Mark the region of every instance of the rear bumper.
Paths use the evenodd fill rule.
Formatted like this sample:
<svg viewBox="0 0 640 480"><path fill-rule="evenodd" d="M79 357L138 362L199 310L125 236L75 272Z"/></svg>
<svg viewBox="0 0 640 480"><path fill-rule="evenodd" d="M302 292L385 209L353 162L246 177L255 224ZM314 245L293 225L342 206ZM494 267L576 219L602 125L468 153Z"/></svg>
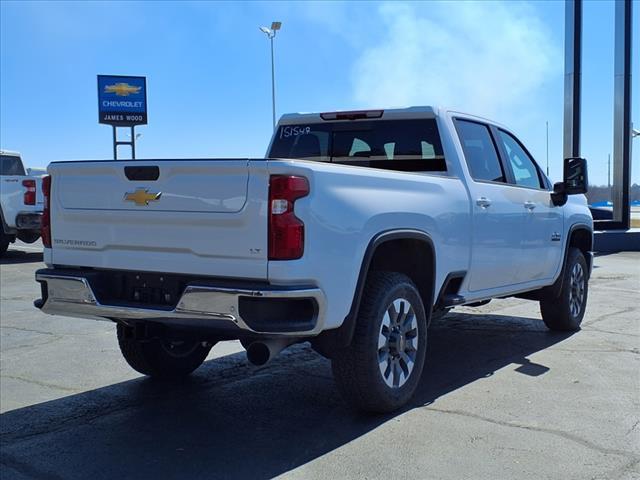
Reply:
<svg viewBox="0 0 640 480"><path fill-rule="evenodd" d="M118 320L128 322L152 322L194 329L218 330L228 335L252 335L315 336L322 331L325 312L325 297L319 288L231 288L219 285L191 283L186 286L175 307L134 306L119 304L106 304L100 302L91 284L91 275L76 274L68 270L45 269L36 272L36 280L42 284L42 298L34 302L36 307L49 314L100 320Z"/></svg>

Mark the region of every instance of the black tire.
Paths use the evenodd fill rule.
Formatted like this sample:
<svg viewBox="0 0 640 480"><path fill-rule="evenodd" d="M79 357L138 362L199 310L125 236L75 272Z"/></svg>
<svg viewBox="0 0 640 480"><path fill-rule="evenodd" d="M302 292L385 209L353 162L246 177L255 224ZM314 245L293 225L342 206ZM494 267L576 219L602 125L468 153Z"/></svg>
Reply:
<svg viewBox="0 0 640 480"><path fill-rule="evenodd" d="M427 343L427 324L425 310L419 292L409 277L401 273L389 272L372 272L367 279L351 345L339 351L332 360L332 368L337 387L347 402L358 409L370 412L389 412L397 409L409 401L418 386L424 365ZM404 371L405 381L396 386L386 383L390 378L394 384L396 375L392 362ZM407 325L406 336L387 329L388 335L384 334L382 328L389 321L392 328L399 328L400 323ZM407 364L397 352L402 351L407 358L410 347L414 349L413 368L407 372ZM400 302L399 322L394 325L392 306L395 302ZM402 311L406 307L408 312L413 311L415 322L406 314L402 318ZM379 348L379 338L387 337L383 348ZM409 303L408 309L401 299ZM386 364L386 373L381 372ZM386 360L379 360L383 354ZM383 376L389 371L389 376Z"/></svg>
<svg viewBox="0 0 640 480"><path fill-rule="evenodd" d="M451 308L442 308L440 309L434 310L431 315L431 319L430 320L431 322L435 320L440 320L446 316L451 310Z"/></svg>
<svg viewBox="0 0 640 480"><path fill-rule="evenodd" d="M571 247L568 253L567 258L562 274L562 285L558 295L549 294L540 301L540 308L543 320L548 328L555 331L578 331L585 313L588 294L588 286L589 274L584 256L579 249Z"/></svg>
<svg viewBox="0 0 640 480"><path fill-rule="evenodd" d="M37 241L40 237L40 231L19 231L17 238L21 241L28 244L31 244Z"/></svg>
<svg viewBox="0 0 640 480"><path fill-rule="evenodd" d="M11 235L7 235L2 231L0 231L0 256L3 256L6 252L10 243L12 242L12 237Z"/></svg>
<svg viewBox="0 0 640 480"><path fill-rule="evenodd" d="M154 339L150 340L137 340L129 335L128 326L117 324L117 336L120 349L127 363L134 369L142 374L161 379L175 379L187 376L195 370L203 363L211 349L211 345L203 346L201 341L174 341Z"/></svg>

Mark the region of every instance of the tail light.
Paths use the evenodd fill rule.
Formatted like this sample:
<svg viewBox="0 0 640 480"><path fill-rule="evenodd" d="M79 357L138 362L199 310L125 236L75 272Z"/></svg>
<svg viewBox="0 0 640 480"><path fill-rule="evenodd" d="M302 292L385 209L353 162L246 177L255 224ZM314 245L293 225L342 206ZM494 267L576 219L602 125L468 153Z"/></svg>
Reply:
<svg viewBox="0 0 640 480"><path fill-rule="evenodd" d="M51 184L51 177L47 175L42 178L42 185L44 200L44 207L41 222L41 236L43 244L45 248L51 248L51 236L50 213Z"/></svg>
<svg viewBox="0 0 640 480"><path fill-rule="evenodd" d="M301 258L304 251L304 223L294 215L294 204L296 200L309 194L309 185L306 178L297 176L288 176L274 175L270 177L269 194L269 212L268 255L269 260L291 260Z"/></svg>
<svg viewBox="0 0 640 480"><path fill-rule="evenodd" d="M26 189L24 193L24 205L36 205L36 181L32 179L22 180L22 184Z"/></svg>

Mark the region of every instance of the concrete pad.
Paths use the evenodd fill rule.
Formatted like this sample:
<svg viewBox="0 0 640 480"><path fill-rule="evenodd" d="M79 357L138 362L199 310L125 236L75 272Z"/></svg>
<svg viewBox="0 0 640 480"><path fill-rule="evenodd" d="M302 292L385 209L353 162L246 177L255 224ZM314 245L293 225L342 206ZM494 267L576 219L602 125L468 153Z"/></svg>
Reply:
<svg viewBox="0 0 640 480"><path fill-rule="evenodd" d="M623 253L596 257L587 314L581 331L570 335L548 332L541 321L538 303L517 299L496 300L480 308L459 308L431 326L426 370L415 398L408 407L392 415L373 416L356 413L345 405L332 382L330 363L303 344L289 348L271 364L258 368L248 365L238 341L217 345L204 365L190 378L178 384L156 383L133 372L119 354L113 324L42 315L30 303L39 293L32 274L40 266L40 257L13 247L8 259L0 261L0 475L2 479L59 478L298 478L577 479L640 479L640 253Z"/></svg>

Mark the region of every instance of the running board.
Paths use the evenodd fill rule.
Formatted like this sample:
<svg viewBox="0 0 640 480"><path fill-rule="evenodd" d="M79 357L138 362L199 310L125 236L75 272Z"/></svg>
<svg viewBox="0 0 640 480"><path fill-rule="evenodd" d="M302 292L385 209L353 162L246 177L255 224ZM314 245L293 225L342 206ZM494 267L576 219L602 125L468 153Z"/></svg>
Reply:
<svg viewBox="0 0 640 480"><path fill-rule="evenodd" d="M442 302L443 307L452 307L464 304L466 301L465 297L455 294L448 294L444 296L443 295Z"/></svg>

